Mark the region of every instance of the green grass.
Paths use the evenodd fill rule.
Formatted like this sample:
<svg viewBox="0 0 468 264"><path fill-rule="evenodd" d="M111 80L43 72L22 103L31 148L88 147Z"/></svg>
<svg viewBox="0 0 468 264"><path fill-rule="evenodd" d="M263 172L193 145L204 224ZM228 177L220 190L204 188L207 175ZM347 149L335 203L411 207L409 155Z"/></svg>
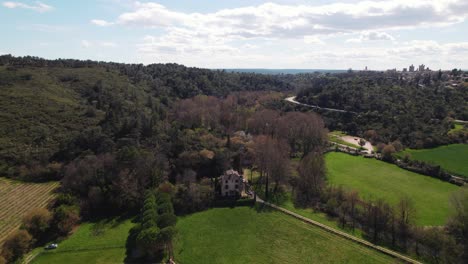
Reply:
<svg viewBox="0 0 468 264"><path fill-rule="evenodd" d="M450 129L452 130L449 130L448 134L456 133L465 129L463 124L459 124L456 123L454 124L454 128Z"/></svg>
<svg viewBox="0 0 468 264"><path fill-rule="evenodd" d="M399 156L403 156L407 153L411 155L411 159L425 161L430 163L439 165L447 171L464 177L468 177L468 144L451 144L453 145L441 146L436 148L428 149L422 149L418 150L408 149L404 151L399 153Z"/></svg>
<svg viewBox="0 0 468 264"><path fill-rule="evenodd" d="M311 208L297 208L294 204L290 192L286 194L288 198L277 204L286 209L305 217L318 222L325 225L342 231L359 238L364 239L362 231L358 229L353 230L347 227L343 228L338 223L337 219L332 219L324 213L315 211Z"/></svg>
<svg viewBox="0 0 468 264"><path fill-rule="evenodd" d="M217 208L187 216L180 219L177 226L179 232L174 243L175 262L180 263L260 263L395 263L394 259L310 225L282 213L274 211L265 211L257 212L254 208L244 207L235 208Z"/></svg>
<svg viewBox="0 0 468 264"><path fill-rule="evenodd" d="M450 213L450 206L449 201L451 194L460 188L452 184L433 178L408 171L400 168L395 165L372 159L367 159L340 153L333 152L326 155L327 173L329 184L342 185L346 188L357 190L362 198L367 199L374 199L381 198L392 204L396 204L401 197L407 196L411 198L414 204L416 211L416 223L419 225L443 225L446 221Z"/></svg>
<svg viewBox="0 0 468 264"><path fill-rule="evenodd" d="M93 223L84 223L77 229L75 233L65 240L60 243L58 249L48 251L42 250L38 256L31 262L35 264L48 263L65 263L69 264L80 263L123 263L126 256L126 250L125 245L130 229L135 225L129 220L119 221L115 219Z"/></svg>

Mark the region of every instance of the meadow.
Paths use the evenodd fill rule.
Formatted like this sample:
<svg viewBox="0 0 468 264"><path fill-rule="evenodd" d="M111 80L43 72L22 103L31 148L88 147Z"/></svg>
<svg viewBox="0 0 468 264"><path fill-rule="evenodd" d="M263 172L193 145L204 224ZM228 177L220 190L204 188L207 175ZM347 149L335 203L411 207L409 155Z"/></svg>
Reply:
<svg viewBox="0 0 468 264"><path fill-rule="evenodd" d="M92 223L87 222L80 225L76 231L67 239L59 243L57 249L47 251L42 249L32 262L33 264L60 263L75 264L84 263L124 263L126 256L126 248L125 246L129 231L134 225L130 219L123 220L117 219L110 219Z"/></svg>
<svg viewBox="0 0 468 264"><path fill-rule="evenodd" d="M317 227L312 226L280 212L246 207L238 207L234 208L218 208L194 214L180 218L177 225L178 234L174 242L174 254L176 263L326 263L395 263L394 259L365 247L329 233Z"/></svg>
<svg viewBox="0 0 468 264"><path fill-rule="evenodd" d="M464 177L468 177L468 144L450 144L452 145L442 146L430 149L408 149L397 154L402 157L406 154L410 155L411 159L423 161L439 165L444 169L449 172Z"/></svg>
<svg viewBox="0 0 468 264"><path fill-rule="evenodd" d="M24 183L4 178L0 178L0 246L6 237L15 230L20 227L22 218L26 214L33 209L46 207L50 201L54 198L54 190L58 187L59 183L58 182L44 183Z"/></svg>
<svg viewBox="0 0 468 264"><path fill-rule="evenodd" d="M459 189L457 186L437 179L411 172L400 168L395 165L372 159L368 159L358 156L353 156L342 153L333 152L326 155L327 171L327 179L330 184L341 185L348 189L358 190L361 198L368 199L376 199L381 198L393 205L397 203L401 198L406 196L411 199L416 210L416 224L421 225L443 225L446 221L451 212L451 208L449 200L452 193Z"/></svg>

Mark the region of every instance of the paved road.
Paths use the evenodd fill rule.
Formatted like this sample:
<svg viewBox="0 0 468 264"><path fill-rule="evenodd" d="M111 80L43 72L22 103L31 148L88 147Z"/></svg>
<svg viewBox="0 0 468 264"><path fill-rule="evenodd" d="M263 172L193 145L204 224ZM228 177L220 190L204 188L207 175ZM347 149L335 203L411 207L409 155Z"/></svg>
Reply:
<svg viewBox="0 0 468 264"><path fill-rule="evenodd" d="M293 212L273 204L264 201L256 195L256 202L262 203L275 209L292 216L307 223L321 228L336 235L340 236L347 239L365 246L376 250L382 253L398 259L404 262L409 263L415 263L420 264L422 263L400 254L396 252L379 246L371 243L370 242L353 236L336 229L330 227L318 222L302 216Z"/></svg>
<svg viewBox="0 0 468 264"><path fill-rule="evenodd" d="M340 109L327 108L321 107L317 105L312 105L301 103L295 100L296 98L296 96L292 96L292 97L285 98L286 101L299 105L308 107L313 108L329 111L335 112L346 113L350 113L357 114L357 113L352 111L348 111Z"/></svg>

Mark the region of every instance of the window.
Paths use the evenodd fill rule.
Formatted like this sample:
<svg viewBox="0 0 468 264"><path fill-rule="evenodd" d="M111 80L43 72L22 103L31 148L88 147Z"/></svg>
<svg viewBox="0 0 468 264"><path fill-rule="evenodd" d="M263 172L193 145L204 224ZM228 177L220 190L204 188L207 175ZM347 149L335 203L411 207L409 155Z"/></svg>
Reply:
<svg viewBox="0 0 468 264"><path fill-rule="evenodd" d="M226 179L225 183L227 184L228 182Z"/></svg>
<svg viewBox="0 0 468 264"><path fill-rule="evenodd" d="M238 185L235 185L235 188L238 189Z"/></svg>
<svg viewBox="0 0 468 264"><path fill-rule="evenodd" d="M225 185L225 189L228 189L228 185Z"/></svg>
<svg viewBox="0 0 468 264"><path fill-rule="evenodd" d="M238 180L235 180L236 183L238 183Z"/></svg>

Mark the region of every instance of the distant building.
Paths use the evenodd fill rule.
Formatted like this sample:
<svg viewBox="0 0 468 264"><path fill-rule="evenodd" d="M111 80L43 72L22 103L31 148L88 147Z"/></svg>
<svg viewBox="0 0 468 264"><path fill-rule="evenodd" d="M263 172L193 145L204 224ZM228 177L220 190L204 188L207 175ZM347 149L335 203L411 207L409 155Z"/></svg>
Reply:
<svg viewBox="0 0 468 264"><path fill-rule="evenodd" d="M403 68L402 72L407 72L407 68Z"/></svg>
<svg viewBox="0 0 468 264"><path fill-rule="evenodd" d="M220 178L221 190L221 195L227 197L241 196L244 191L245 182L244 181L243 176L236 171L231 169L231 170L226 171Z"/></svg>
<svg viewBox="0 0 468 264"><path fill-rule="evenodd" d="M421 72L425 71L425 66L426 65L422 64L420 66L419 64L418 70Z"/></svg>
<svg viewBox="0 0 468 264"><path fill-rule="evenodd" d="M409 72L414 72L415 71L415 67L416 66L412 65L410 66L409 67Z"/></svg>

